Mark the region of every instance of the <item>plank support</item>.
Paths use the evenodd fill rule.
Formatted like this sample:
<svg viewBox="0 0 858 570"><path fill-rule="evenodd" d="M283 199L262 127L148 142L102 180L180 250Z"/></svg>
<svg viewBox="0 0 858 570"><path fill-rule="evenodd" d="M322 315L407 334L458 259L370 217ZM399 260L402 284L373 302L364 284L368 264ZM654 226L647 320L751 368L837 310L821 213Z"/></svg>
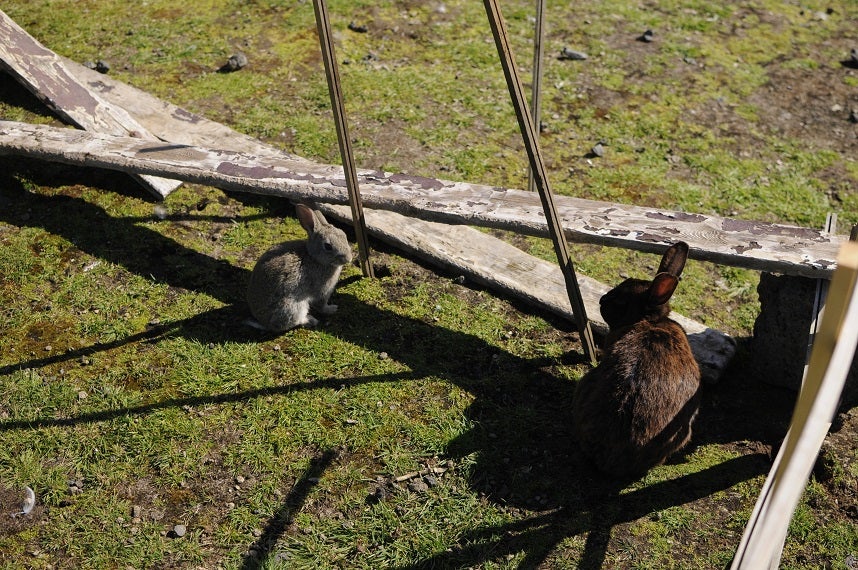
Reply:
<svg viewBox="0 0 858 570"><path fill-rule="evenodd" d="M345 110L344 101L330 28L330 21L325 0L314 0L314 8L320 45L323 58L338 140L344 174L348 191L354 229L359 252L359 264L365 277L375 277L370 258L370 251L360 193Z"/></svg>
<svg viewBox="0 0 858 570"><path fill-rule="evenodd" d="M557 213L537 137L533 120L528 110L523 89L512 53L502 13L496 0L485 0L484 3L513 104L528 156L533 182L539 194L551 239L564 276L566 287L574 313L584 353L594 367L597 359L595 342L579 287L574 266L570 256L567 242Z"/></svg>

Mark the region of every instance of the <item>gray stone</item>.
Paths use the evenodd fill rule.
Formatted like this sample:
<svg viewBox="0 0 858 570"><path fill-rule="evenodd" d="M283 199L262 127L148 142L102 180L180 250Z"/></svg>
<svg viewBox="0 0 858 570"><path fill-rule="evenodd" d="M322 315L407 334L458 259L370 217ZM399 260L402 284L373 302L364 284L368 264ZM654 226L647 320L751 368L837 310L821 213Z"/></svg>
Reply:
<svg viewBox="0 0 858 570"><path fill-rule="evenodd" d="M816 280L810 278L762 273L758 289L760 301L760 312L755 322L753 339L751 345L751 365L754 375L766 383L798 391L801 385L807 352L809 331L812 319L813 301L816 289ZM855 405L858 401L858 358L852 364L843 393L843 405Z"/></svg>

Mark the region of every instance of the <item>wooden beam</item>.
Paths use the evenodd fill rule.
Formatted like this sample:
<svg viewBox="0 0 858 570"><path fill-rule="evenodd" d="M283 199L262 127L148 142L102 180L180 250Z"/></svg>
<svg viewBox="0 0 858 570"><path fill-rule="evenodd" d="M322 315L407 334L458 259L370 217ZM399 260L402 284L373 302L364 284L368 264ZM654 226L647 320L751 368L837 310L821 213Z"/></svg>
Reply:
<svg viewBox="0 0 858 570"><path fill-rule="evenodd" d="M369 229L376 237L425 261L465 276L469 279L494 291L498 291L574 322L568 298L563 292L563 279L557 266L528 255L507 243L468 226L442 224L407 218L390 211L366 210L369 217ZM299 170L318 167L315 163L270 146L221 124L192 113L127 84L63 58L66 68L75 75L78 81L110 103L123 108L158 138L174 143L238 150L257 156L265 156L277 160L278 164ZM688 333L693 352L707 381L717 381L735 351L735 344L731 337L675 313L670 316L678 321ZM598 299L609 287L585 276L579 276L582 295L596 332L604 335L608 328L599 315ZM349 208L320 204L327 215L349 221Z"/></svg>
<svg viewBox="0 0 858 570"><path fill-rule="evenodd" d="M546 311L575 323L574 313L565 290L564 278L558 265L536 258L497 238L468 226L443 224L405 217L388 211L365 209L367 228L376 238L421 259L455 274L464 276L475 283ZM735 353L736 343L730 336L674 312L670 316L685 329L704 381L710 383L718 380ZM578 275L579 286L593 329L603 336L609 328L600 315L599 298L611 288L587 276ZM326 216L350 222L349 208L343 206L321 204L321 208Z"/></svg>
<svg viewBox="0 0 858 570"><path fill-rule="evenodd" d="M286 197L295 200L309 199L322 203L349 203L341 167L263 155L157 142L0 120L0 154L24 156L72 164L162 176L237 191ZM836 264L837 250L847 237L827 235L823 230L595 201L556 195L558 214L568 240L660 253L666 245L682 240L690 244L690 258L775 273L829 279ZM365 205L431 221L493 227L536 236L548 236L539 198L531 192L369 170L358 170Z"/></svg>
<svg viewBox="0 0 858 570"><path fill-rule="evenodd" d="M8 72L66 122L85 130L114 135L132 136L152 140L158 140L121 107L108 103L82 85L68 69L60 57L33 38L4 13L0 10L0 63ZM143 186L162 199L182 182L145 175L141 176L132 173Z"/></svg>

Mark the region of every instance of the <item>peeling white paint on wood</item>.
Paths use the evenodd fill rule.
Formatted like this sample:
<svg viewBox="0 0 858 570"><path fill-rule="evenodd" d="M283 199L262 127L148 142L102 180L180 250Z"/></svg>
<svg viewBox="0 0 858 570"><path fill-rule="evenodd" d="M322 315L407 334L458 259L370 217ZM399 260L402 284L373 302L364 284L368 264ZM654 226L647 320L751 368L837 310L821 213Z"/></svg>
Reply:
<svg viewBox="0 0 858 570"><path fill-rule="evenodd" d="M25 87L65 121L85 130L115 135L134 136L151 140L158 140L150 133L123 108L105 101L78 81L74 74L69 71L63 59L37 41L0 10L0 64ZM144 176L138 179L144 186L160 197L164 197L179 186L181 182L150 176Z"/></svg>
<svg viewBox="0 0 858 570"><path fill-rule="evenodd" d="M5 121L0 121L0 153L24 155L53 161L168 177L230 190L288 197L294 200L311 200L321 203L347 204L347 193L341 167L298 160L121 137ZM567 239L656 253L680 239L689 243L691 258L770 272L830 279L839 245L847 240L845 236L832 236L822 230L625 205L561 196L556 196L556 204ZM492 227L545 237L547 229L538 196L531 192L362 169L357 173L365 206L432 221Z"/></svg>
<svg viewBox="0 0 858 570"><path fill-rule="evenodd" d="M562 273L558 265L532 256L504 241L465 225L450 225L409 218L387 211L364 209L368 231L377 238L417 257L431 262L455 274L461 274L474 282L568 319L571 323L575 322ZM705 382L716 382L736 352L736 342L728 335L674 312L670 316L685 329ZM586 312L595 332L602 335L607 334L608 326L600 316L599 299L610 287L579 273L577 277ZM349 207L334 205L319 205L326 216L351 223L351 213Z"/></svg>

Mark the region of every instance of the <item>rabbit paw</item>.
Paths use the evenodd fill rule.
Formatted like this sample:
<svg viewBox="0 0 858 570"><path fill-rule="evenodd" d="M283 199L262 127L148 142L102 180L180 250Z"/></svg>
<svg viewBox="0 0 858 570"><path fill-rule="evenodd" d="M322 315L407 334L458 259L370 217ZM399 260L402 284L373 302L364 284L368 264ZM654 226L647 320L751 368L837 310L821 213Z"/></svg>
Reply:
<svg viewBox="0 0 858 570"><path fill-rule="evenodd" d="M318 326L319 322L316 318L311 315L307 314L306 319L302 324L307 327L314 327Z"/></svg>
<svg viewBox="0 0 858 570"><path fill-rule="evenodd" d="M320 307L319 312L325 315L330 315L334 313L338 310L338 305L331 304L327 304Z"/></svg>

